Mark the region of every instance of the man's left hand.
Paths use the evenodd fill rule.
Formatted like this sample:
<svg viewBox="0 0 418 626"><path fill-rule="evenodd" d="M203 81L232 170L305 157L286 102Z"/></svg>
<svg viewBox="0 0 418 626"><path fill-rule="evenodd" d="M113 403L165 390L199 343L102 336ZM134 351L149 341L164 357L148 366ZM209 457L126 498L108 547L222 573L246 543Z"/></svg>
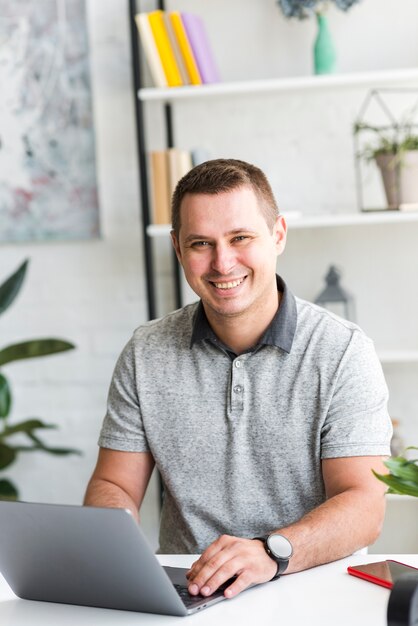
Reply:
<svg viewBox="0 0 418 626"><path fill-rule="evenodd" d="M190 594L208 596L212 594L223 584L231 578L236 576L235 580L226 589L224 593L225 597L231 598L250 586L269 581L274 577L277 571L277 565L267 554L261 541L249 539L244 539L227 535L222 535L208 547L190 569L187 574L189 584L188 589Z"/></svg>

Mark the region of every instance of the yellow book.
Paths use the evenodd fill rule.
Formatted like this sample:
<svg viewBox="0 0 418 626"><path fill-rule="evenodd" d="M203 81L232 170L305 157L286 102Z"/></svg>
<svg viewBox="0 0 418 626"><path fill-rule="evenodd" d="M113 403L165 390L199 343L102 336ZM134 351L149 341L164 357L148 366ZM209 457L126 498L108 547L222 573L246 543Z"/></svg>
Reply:
<svg viewBox="0 0 418 626"><path fill-rule="evenodd" d="M180 12L170 12L169 15L173 28L176 37L183 57L190 81L191 85L201 85L202 83L201 77L185 30L183 24Z"/></svg>
<svg viewBox="0 0 418 626"><path fill-rule="evenodd" d="M161 10L158 10L148 13L148 17L157 48L159 53L166 77L168 85L173 87L182 85L183 83L179 69L177 65L173 51L171 47L169 37L165 25L163 11Z"/></svg>

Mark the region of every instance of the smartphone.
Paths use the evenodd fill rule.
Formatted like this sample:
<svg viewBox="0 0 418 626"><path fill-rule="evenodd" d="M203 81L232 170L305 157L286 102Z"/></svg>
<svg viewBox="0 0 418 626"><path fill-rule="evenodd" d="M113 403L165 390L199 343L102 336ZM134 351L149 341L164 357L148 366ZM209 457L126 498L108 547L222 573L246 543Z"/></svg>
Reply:
<svg viewBox="0 0 418 626"><path fill-rule="evenodd" d="M349 574L359 577L367 581L392 589L393 585L400 576L404 574L416 574L418 578L418 568L393 560L386 560L383 561L353 566L349 566L347 570Z"/></svg>

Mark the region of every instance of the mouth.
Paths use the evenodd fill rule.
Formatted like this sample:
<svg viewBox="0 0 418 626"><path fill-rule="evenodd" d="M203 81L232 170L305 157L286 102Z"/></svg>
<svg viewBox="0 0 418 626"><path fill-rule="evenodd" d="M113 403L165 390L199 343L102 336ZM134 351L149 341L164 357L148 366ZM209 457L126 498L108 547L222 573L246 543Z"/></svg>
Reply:
<svg viewBox="0 0 418 626"><path fill-rule="evenodd" d="M209 281L210 283L218 289L225 291L233 289L237 287L243 283L247 276L243 276L245 277L234 279L236 280L224 281Z"/></svg>

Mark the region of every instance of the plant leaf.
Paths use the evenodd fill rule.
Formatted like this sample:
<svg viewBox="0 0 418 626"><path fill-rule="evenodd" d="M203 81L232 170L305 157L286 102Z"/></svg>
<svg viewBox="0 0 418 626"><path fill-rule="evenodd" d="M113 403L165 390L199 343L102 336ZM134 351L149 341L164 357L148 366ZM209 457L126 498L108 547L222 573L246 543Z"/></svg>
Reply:
<svg viewBox="0 0 418 626"><path fill-rule="evenodd" d="M50 355L75 348L74 344L63 340L51 338L32 340L8 346L0 351L0 366L13 361Z"/></svg>
<svg viewBox="0 0 418 626"><path fill-rule="evenodd" d="M0 374L0 418L5 418L9 415L10 411L11 403L11 393L9 385L7 380L4 375Z"/></svg>
<svg viewBox="0 0 418 626"><path fill-rule="evenodd" d="M52 424L44 424L41 420L37 419L31 419L12 425L6 427L3 432L0 433L0 440L20 432L28 433L34 430L39 429L53 429L58 427Z"/></svg>
<svg viewBox="0 0 418 626"><path fill-rule="evenodd" d="M16 488L12 482L6 479L2 479L0 482L0 500L17 500L19 494Z"/></svg>
<svg viewBox="0 0 418 626"><path fill-rule="evenodd" d="M31 432L27 432L29 438L33 441L35 445L33 448L39 450L55 455L82 454L79 450L67 448L62 448L50 447L46 445L35 435Z"/></svg>
<svg viewBox="0 0 418 626"><path fill-rule="evenodd" d="M396 477L403 479L403 480L415 482L418 486L418 467L413 461L409 461L401 457L394 457L384 462L385 466L389 469L391 474Z"/></svg>
<svg viewBox="0 0 418 626"><path fill-rule="evenodd" d="M390 474L383 475L379 474L372 470L374 475L381 481L385 483L390 489L389 490L390 493L396 493L402 495L409 495L413 496L418 497L418 484L414 483L411 481L405 481Z"/></svg>
<svg viewBox="0 0 418 626"><path fill-rule="evenodd" d="M19 292L24 279L27 268L29 260L25 260L15 273L10 276L0 287L0 314L2 314L12 303Z"/></svg>
<svg viewBox="0 0 418 626"><path fill-rule="evenodd" d="M58 456L63 456L72 454L76 454L80 456L82 455L81 451L77 449L67 448L58 448L45 446L41 446L41 450L50 454Z"/></svg>
<svg viewBox="0 0 418 626"><path fill-rule="evenodd" d="M16 452L14 449L3 443L0 443L0 469L3 469L13 463L16 457Z"/></svg>

